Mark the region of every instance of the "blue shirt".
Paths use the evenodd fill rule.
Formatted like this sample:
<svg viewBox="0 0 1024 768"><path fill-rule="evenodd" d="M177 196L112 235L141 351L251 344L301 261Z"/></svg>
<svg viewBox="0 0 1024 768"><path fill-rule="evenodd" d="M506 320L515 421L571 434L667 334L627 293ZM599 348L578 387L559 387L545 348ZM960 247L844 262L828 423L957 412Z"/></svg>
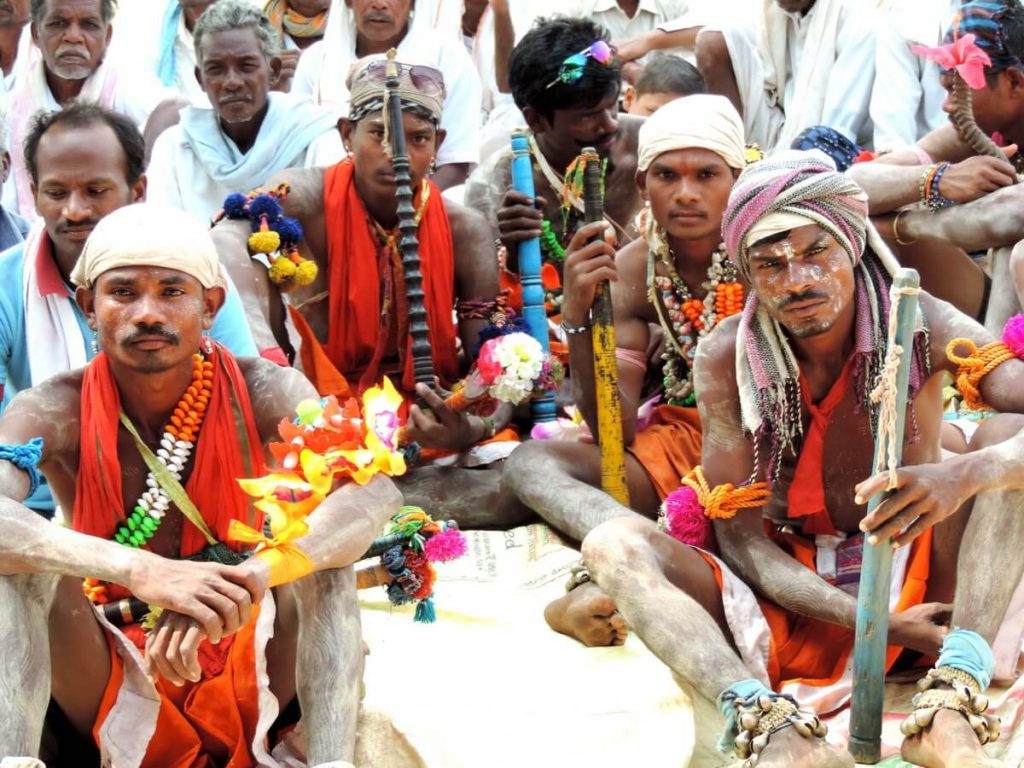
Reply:
<svg viewBox="0 0 1024 768"><path fill-rule="evenodd" d="M26 328L23 288L25 253L25 243L19 243L0 254L0 345L0 383L3 387L3 397L0 409L0 414L19 392L31 386L31 380ZM232 287L227 293L225 303L216 316L209 335L237 356L254 356L258 354L237 290ZM72 288L65 283L48 249L41 249L36 256L36 276L42 296L62 292L72 306L81 332L87 358L93 358L92 341L95 335L88 327L85 316L74 301ZM44 478L35 494L24 501L25 505L50 517L55 506Z"/></svg>

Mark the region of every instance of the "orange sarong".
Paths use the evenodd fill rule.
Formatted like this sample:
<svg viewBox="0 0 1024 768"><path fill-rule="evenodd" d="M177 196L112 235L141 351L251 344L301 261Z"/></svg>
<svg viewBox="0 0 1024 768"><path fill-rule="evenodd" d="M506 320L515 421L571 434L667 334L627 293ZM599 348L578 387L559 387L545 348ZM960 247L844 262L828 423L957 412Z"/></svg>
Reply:
<svg viewBox="0 0 1024 768"><path fill-rule="evenodd" d="M644 429L636 433L634 440L627 450L635 456L647 473L660 499L664 500L666 496L679 488L682 479L692 468L700 463L702 442L701 422L696 408L671 405L657 405L651 423Z"/></svg>
<svg viewBox="0 0 1024 768"><path fill-rule="evenodd" d="M356 395L379 382L387 364L397 360L398 384L407 395L414 391L414 376L408 313L400 255L392 242L381 245L354 182L354 165L347 159L324 171L324 213L327 224L329 327L327 344L321 344L301 314L290 307L291 317L303 341L300 352L305 372L323 396L332 394L342 397ZM459 377L454 310L454 257L450 226L440 190L430 181L430 192L417 232L434 372L446 387Z"/></svg>
<svg viewBox="0 0 1024 768"><path fill-rule="evenodd" d="M142 768L199 768L210 765L250 766L253 762L249 747L257 722L257 682L252 638L256 612L247 627L214 647L204 639L199 654L204 677L179 689L162 681L157 685L161 698L157 729L148 746ZM236 478L260 476L266 473L262 447L244 377L231 354L215 344L213 388L196 448L194 468L185 489L218 539L225 542L229 523L236 519L262 530L262 513L252 507L251 500L236 483ZM120 396L106 357L102 352L86 367L82 390L80 457L72 525L78 531L107 539L125 518L118 445ZM97 717L95 735L112 708L123 677L122 663L112 647L112 672ZM195 526L184 520L179 555L192 556L206 546L206 540ZM145 638L138 624L124 627L124 634L141 648ZM112 600L129 595L123 587L111 584L106 588Z"/></svg>

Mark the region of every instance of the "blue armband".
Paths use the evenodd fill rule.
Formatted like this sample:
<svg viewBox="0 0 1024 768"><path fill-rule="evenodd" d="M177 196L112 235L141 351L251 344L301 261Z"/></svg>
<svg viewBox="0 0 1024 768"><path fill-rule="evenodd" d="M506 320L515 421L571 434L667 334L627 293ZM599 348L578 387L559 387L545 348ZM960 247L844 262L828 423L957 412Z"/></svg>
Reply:
<svg viewBox="0 0 1024 768"><path fill-rule="evenodd" d="M30 488L27 496L32 496L40 485L42 478L37 466L41 456L44 443L43 438L35 437L23 445L0 445L0 459L9 461L29 474Z"/></svg>
<svg viewBox="0 0 1024 768"><path fill-rule="evenodd" d="M944 637L936 667L948 666L966 673L974 678L983 692L990 684L994 668L994 657L988 643L974 631L955 628Z"/></svg>
<svg viewBox="0 0 1024 768"><path fill-rule="evenodd" d="M754 702L763 695L768 695L774 698L778 696L757 679L750 678L739 682L729 687L719 695L716 703L719 711L725 719L726 723L725 729L721 735L717 749L724 754L731 754L740 729L737 721L736 700Z"/></svg>

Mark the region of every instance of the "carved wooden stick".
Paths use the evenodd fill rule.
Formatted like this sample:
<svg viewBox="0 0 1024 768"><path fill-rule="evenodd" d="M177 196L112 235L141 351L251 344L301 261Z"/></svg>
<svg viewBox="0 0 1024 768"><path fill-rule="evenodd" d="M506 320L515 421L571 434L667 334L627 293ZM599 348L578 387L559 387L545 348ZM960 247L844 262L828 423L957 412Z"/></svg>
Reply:
<svg viewBox="0 0 1024 768"><path fill-rule="evenodd" d="M876 764L881 758L881 736L889 615L889 600L893 552L889 538L872 545L865 539L857 605L849 750L858 763ZM898 294L889 312L897 312L897 328L893 343L903 348L896 379L895 405L896 409L895 449L898 462L901 458L906 410L918 302L916 294ZM893 280L893 288L918 288L920 284L918 273L912 269L900 269ZM875 466L886 464L886 458L881 453L886 445L880 430L875 439ZM869 500L867 512L872 513L887 497L889 492L880 492Z"/></svg>
<svg viewBox="0 0 1024 768"><path fill-rule="evenodd" d="M626 479L621 409L618 386L617 365L615 354L616 342L609 282L604 281L598 285L591 313L598 424L598 439L601 451L601 482L603 490L625 506L630 505ZM601 171L601 162L593 148L585 148L582 154L584 165L584 195L585 221L589 223L603 221L603 203Z"/></svg>
<svg viewBox="0 0 1024 768"><path fill-rule="evenodd" d="M396 179L397 214L400 237L398 245L402 260L405 290L407 300L415 382L434 387L434 376L427 313L425 305L418 245L417 230L413 200L414 194L410 185L410 164L405 142L403 113L397 89L400 83L398 65L395 59L396 52L393 48L387 54L386 77L388 116L392 161Z"/></svg>
<svg viewBox="0 0 1024 768"><path fill-rule="evenodd" d="M549 352L548 322L544 302L544 290L541 280L541 269L542 263L540 241L539 236L518 243L518 265L522 289L524 316L529 326L531 335L540 343L545 355ZM512 157L512 180L514 189L532 199L536 197L530 152L526 131L516 130L511 135ZM532 399L530 405L533 422L552 421L556 419L556 407L554 393L550 392L539 398Z"/></svg>

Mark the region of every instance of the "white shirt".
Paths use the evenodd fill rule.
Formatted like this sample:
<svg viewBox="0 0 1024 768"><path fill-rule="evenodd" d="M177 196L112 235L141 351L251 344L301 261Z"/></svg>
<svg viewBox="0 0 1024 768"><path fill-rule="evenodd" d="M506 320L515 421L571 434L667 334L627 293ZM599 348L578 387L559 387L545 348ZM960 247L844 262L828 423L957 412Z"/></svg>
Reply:
<svg viewBox="0 0 1024 768"><path fill-rule="evenodd" d="M876 150L913 144L924 135L945 123L947 117L941 109L947 95L939 80L937 64L911 52L911 45L918 44L934 47L940 45L960 5L959 0L930 0L926 3L916 0L889 0L879 9L876 36L876 81L871 95L870 112L874 125L874 145Z"/></svg>

